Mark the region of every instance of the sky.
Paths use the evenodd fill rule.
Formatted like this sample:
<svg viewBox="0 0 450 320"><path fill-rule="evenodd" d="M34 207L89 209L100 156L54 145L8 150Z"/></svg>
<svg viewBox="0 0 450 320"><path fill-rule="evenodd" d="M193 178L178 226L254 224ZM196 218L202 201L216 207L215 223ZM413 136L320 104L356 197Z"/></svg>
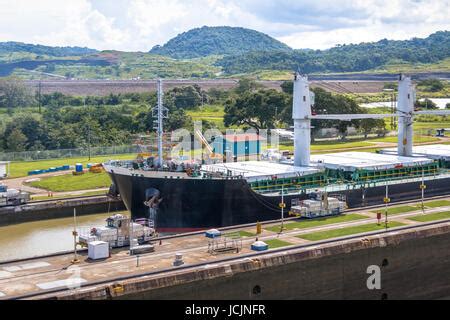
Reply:
<svg viewBox="0 0 450 320"><path fill-rule="evenodd" d="M0 0L0 41L14 41L55 46L75 46L88 47L100 50L112 49L126 51L149 51L154 45L163 44L178 34L193 28L204 26L236 26L254 29L265 33L297 49L303 48L324 49L340 44L344 44L377 41L385 38L399 40L409 39L413 37L423 37L440 30L450 30L450 0L239 0L43 0Z"/></svg>

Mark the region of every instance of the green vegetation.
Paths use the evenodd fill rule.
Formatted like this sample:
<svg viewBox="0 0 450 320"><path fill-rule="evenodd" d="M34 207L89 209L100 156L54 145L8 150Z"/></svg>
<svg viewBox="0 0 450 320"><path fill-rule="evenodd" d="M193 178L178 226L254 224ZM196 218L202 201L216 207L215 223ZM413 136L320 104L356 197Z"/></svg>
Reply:
<svg viewBox="0 0 450 320"><path fill-rule="evenodd" d="M105 156L91 157L91 161L86 157L71 158L48 160L36 161L32 161L12 162L10 167L11 173L11 178L23 177L27 175L29 171L45 169L66 165L75 165L75 163L81 163L85 166L89 163L100 163L105 162L112 159L117 160L133 159L136 158L136 154L124 154L122 155L115 155Z"/></svg>
<svg viewBox="0 0 450 320"><path fill-rule="evenodd" d="M87 48L75 47L54 47L39 45L29 44L18 42L0 42L0 55L13 52L17 52L32 53L41 56L63 57L72 56L76 56L90 54L97 52L96 50Z"/></svg>
<svg viewBox="0 0 450 320"><path fill-rule="evenodd" d="M399 72L408 73L414 73L437 72L446 72L450 71L450 57L447 57L437 62L429 63L413 62L399 61L397 60L391 61L382 66L372 69L364 71L364 73L383 73L398 74Z"/></svg>
<svg viewBox="0 0 450 320"><path fill-rule="evenodd" d="M184 59L203 57L211 55L226 55L241 54L253 51L270 51L274 50L279 51L291 51L291 48L277 40L267 35L257 31L238 27L205 27L193 29L183 33L172 39L163 46L156 46L149 52L157 54L168 56L173 58Z"/></svg>
<svg viewBox="0 0 450 320"><path fill-rule="evenodd" d="M239 236L242 237L253 237L257 234L254 233L242 230L238 231Z"/></svg>
<svg viewBox="0 0 450 320"><path fill-rule="evenodd" d="M343 228L317 232L305 234L297 236L298 237L306 240L313 241L317 241L332 238L340 237L349 235L362 233L380 230L384 230L386 225L382 224L378 225L378 224L373 223L371 224L366 224L358 226L348 227ZM403 226L405 224L394 221L390 221L388 224L388 228Z"/></svg>
<svg viewBox="0 0 450 320"><path fill-rule="evenodd" d="M289 222L284 224L284 228L287 230L301 229L317 227L325 225L340 223L358 220L364 219L368 219L368 217L362 215L354 214L348 214L344 215L325 217L308 220L302 220L295 222ZM275 226L267 227L266 230L274 232L279 232L281 225L277 225Z"/></svg>
<svg viewBox="0 0 450 320"><path fill-rule="evenodd" d="M427 207L432 208L441 207L450 206L450 201L448 200L436 200L434 201L424 202L424 205Z"/></svg>
<svg viewBox="0 0 450 320"><path fill-rule="evenodd" d="M0 80L0 110L7 110L5 118L0 119L0 151L13 152L78 148L87 148L89 140L91 146L101 146L128 145L134 141L133 136L147 132L155 132L152 114L149 107L156 104L156 93L147 93L111 94L104 96L95 96L81 97L67 96L60 93L44 94L40 96L32 97L23 90L23 84L15 79ZM166 91L164 98L164 106L169 109L170 117L164 120L164 129L170 131L182 128L192 128L191 118L186 114L186 110L191 110L211 101L220 100L213 95L211 99L197 84L192 86L176 87L171 90ZM42 106L41 113L37 107L31 112L25 112L40 102ZM205 123L205 127L214 127L214 123Z"/></svg>
<svg viewBox="0 0 450 320"><path fill-rule="evenodd" d="M186 111L186 114L191 117L193 121L203 121L209 123L213 126L221 130L225 130L224 119L224 107L221 105L216 104L212 105L206 105L202 107L191 110Z"/></svg>
<svg viewBox="0 0 450 320"><path fill-rule="evenodd" d="M441 212L429 214L425 214L419 215L412 217L407 218L410 220L421 222L425 222L437 220L441 220L450 218L450 211L444 211L446 212Z"/></svg>
<svg viewBox="0 0 450 320"><path fill-rule="evenodd" d="M269 249L273 249L283 247L292 245L293 244L282 240L276 239L270 239L272 240L267 240L263 241L269 246Z"/></svg>
<svg viewBox="0 0 450 320"><path fill-rule="evenodd" d="M378 68L392 62L403 63L435 63L449 57L450 31L439 31L424 39L415 39L402 41L382 40L377 42L345 45L340 45L327 50L319 50L265 51L253 51L242 54L225 56L215 64L222 67L225 72L230 74L254 72L258 70L293 70L300 68L304 73L327 72L355 72Z"/></svg>
<svg viewBox="0 0 450 320"><path fill-rule="evenodd" d="M439 141L439 138L428 136L419 135L415 135L413 138L414 143L423 143L434 142ZM390 137L378 138L370 141L377 142L396 143L397 143L398 139L398 137L396 136L388 136Z"/></svg>
<svg viewBox="0 0 450 320"><path fill-rule="evenodd" d="M388 215L392 215L410 212L419 210L419 207L417 206L401 206L397 207L388 207ZM380 210L373 210L372 212L376 213L377 212L381 212L384 216L385 212L385 209L383 208L378 209Z"/></svg>
<svg viewBox="0 0 450 320"><path fill-rule="evenodd" d="M124 52L109 50L99 52L88 48L66 47L51 47L13 42L0 43L0 76L14 75L26 79L44 79L56 75L68 78L97 79L145 79L161 77L166 78L212 78L226 76L249 76L256 79L271 80L285 80L290 78L290 72L299 68L305 73L332 73L357 72L384 73L450 71L449 48L449 31L439 31L424 39L414 39L402 41L383 40L376 42L345 45L341 45L325 50L293 49L273 38L257 31L242 28L224 27L202 27L185 32L172 39L162 46L155 46L149 53L137 52ZM419 89L438 95L447 90L436 81L419 83Z"/></svg>
<svg viewBox="0 0 450 320"><path fill-rule="evenodd" d="M71 174L51 177L43 178L39 181L34 181L29 184L34 187L56 192L60 192L73 191L103 188L109 187L111 185L111 181L109 177L106 173L91 173L89 172L82 175L76 176Z"/></svg>

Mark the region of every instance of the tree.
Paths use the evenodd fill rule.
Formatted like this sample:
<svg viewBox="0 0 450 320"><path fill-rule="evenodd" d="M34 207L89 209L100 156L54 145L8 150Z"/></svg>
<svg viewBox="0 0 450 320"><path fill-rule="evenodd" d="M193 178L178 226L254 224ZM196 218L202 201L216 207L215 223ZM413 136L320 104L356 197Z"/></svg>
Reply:
<svg viewBox="0 0 450 320"><path fill-rule="evenodd" d="M280 86L283 92L287 93L292 95L293 93L293 81L284 81Z"/></svg>
<svg viewBox="0 0 450 320"><path fill-rule="evenodd" d="M11 110L18 107L25 107L31 105L33 102L33 98L31 94L28 89L23 82L15 78L8 78L0 80L0 107L5 107Z"/></svg>
<svg viewBox="0 0 450 320"><path fill-rule="evenodd" d="M224 120L225 126L238 125L245 125L254 128L258 133L260 129L269 129L273 128L277 119L277 114L288 107L289 103L289 96L272 89L270 90L261 90L257 92L247 92L237 98L228 100L225 105L225 113Z"/></svg>
<svg viewBox="0 0 450 320"><path fill-rule="evenodd" d="M168 94L173 97L174 104L177 108L186 109L191 109L201 105L202 101L206 103L207 97L203 96L203 92L199 86L187 86L180 88L175 88Z"/></svg>
<svg viewBox="0 0 450 320"><path fill-rule="evenodd" d="M353 100L345 96L341 95L332 94L321 88L316 88L312 90L315 94L315 104L312 109L312 111L318 114L346 114L365 113L365 110L358 106L358 104ZM312 126L312 137L320 130L324 128L336 128L339 132L342 139L345 139L348 127L353 126L358 128L360 124L359 120L346 121L334 120L317 120L313 119L311 122ZM281 121L287 124L292 124L292 97L286 105L280 116Z"/></svg>
<svg viewBox="0 0 450 320"><path fill-rule="evenodd" d="M369 134L373 132L377 132L380 134L384 134L386 129L385 128L385 121L382 119L362 119L360 122L360 126L359 126L364 135L364 139L365 137L367 140L368 134Z"/></svg>
<svg viewBox="0 0 450 320"><path fill-rule="evenodd" d="M431 100L427 98L421 101L419 100L415 101L414 108L419 109L426 109L424 110L431 109L437 109L437 105Z"/></svg>
<svg viewBox="0 0 450 320"><path fill-rule="evenodd" d="M11 132L6 138L6 146L8 150L14 152L18 152L26 150L26 146L27 138L21 131L20 129L16 128L14 128Z"/></svg>
<svg viewBox="0 0 450 320"><path fill-rule="evenodd" d="M444 89L444 85L443 82L438 79L427 79L418 83L418 87L419 86L425 87L425 90L428 91L432 92L436 92L440 91Z"/></svg>
<svg viewBox="0 0 450 320"><path fill-rule="evenodd" d="M255 81L251 79L247 78L243 78L239 80L237 85L235 89L234 88L235 93L239 95L249 92L251 92L260 88L262 86Z"/></svg>

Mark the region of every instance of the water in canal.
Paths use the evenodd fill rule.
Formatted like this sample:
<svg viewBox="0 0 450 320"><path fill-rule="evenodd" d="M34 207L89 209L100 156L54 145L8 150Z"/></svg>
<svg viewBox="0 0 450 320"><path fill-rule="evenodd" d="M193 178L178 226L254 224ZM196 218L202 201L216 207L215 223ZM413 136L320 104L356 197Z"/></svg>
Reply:
<svg viewBox="0 0 450 320"><path fill-rule="evenodd" d="M72 234L73 226L73 218L56 219L25 223L0 227L0 261L26 258L54 253L73 249L73 238ZM106 224L105 219L112 214L104 213L77 217L77 223L79 227L86 227L103 226Z"/></svg>

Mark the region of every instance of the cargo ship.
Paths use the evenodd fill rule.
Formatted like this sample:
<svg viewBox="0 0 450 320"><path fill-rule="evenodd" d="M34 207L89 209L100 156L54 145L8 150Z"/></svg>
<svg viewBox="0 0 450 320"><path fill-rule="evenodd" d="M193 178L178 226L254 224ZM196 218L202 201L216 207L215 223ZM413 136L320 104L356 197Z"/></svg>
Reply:
<svg viewBox="0 0 450 320"><path fill-rule="evenodd" d="M361 119L367 117L392 117L393 114L379 115L358 114L350 115L312 115L313 96L310 92L307 76L296 73L294 80L293 114L294 128L294 156L292 160L281 156L275 161L227 161L225 155L220 163L196 163L179 160L164 160L162 152L162 123L163 115L161 82L159 82L158 103L155 112L158 116L159 156L127 161L111 161L103 165L113 182L109 192L113 196L119 195L133 218L150 218L158 232L184 232L271 220L281 218L281 206L285 207L284 214L288 216L291 207L319 192L324 192L340 199L345 199L348 207L356 207L383 203L384 198L389 197L392 202L420 197L426 185L426 196L447 194L450 190L450 175L447 171L450 163L450 146L443 145L438 151L414 154L412 146L412 120L414 112L414 89L410 78L401 76L399 83L399 92L397 112L394 116L399 116L399 143L396 152L383 154L360 152L348 152L310 156L311 119Z"/></svg>

